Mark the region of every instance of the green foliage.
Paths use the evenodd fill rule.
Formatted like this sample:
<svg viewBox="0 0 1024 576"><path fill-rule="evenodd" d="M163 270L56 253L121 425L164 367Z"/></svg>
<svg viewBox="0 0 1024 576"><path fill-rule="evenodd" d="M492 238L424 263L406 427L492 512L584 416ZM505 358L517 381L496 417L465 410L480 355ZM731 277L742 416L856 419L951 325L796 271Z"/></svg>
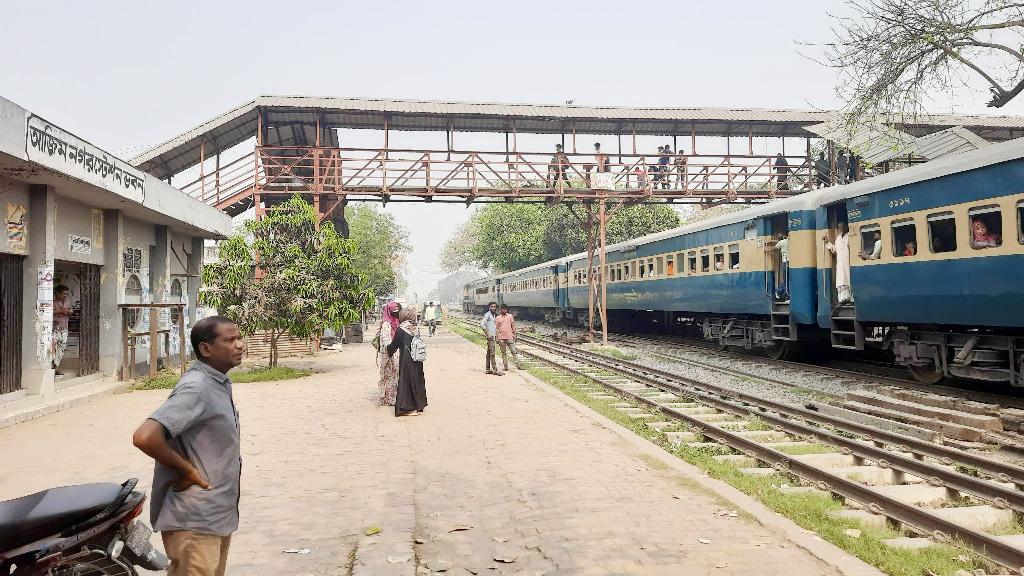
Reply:
<svg viewBox="0 0 1024 576"><path fill-rule="evenodd" d="M447 242L442 254L442 266L452 271L469 264L499 272L503 272L586 251L586 231L581 223L586 221L586 207L578 204L543 205L539 204L488 204L477 209L466 224ZM620 208L614 212L607 225L607 243L615 243L680 226L679 214L668 204L647 204Z"/></svg>
<svg viewBox="0 0 1024 576"><path fill-rule="evenodd" d="M355 244L356 250L353 256L353 266L365 275L369 289L376 295L385 295L399 292L401 276L406 264L406 258L411 249L408 240L408 232L406 228L398 224L392 215L380 211L369 205L361 204L346 207L345 216L349 226L349 237Z"/></svg>
<svg viewBox="0 0 1024 576"><path fill-rule="evenodd" d="M233 383L246 383L295 379L311 375L309 371L283 366L278 366L271 368L257 366L245 371L231 373L230 376ZM132 386L132 390L174 389L180 377L180 373L176 370L165 369L160 371L156 377L141 379Z"/></svg>
<svg viewBox="0 0 1024 576"><path fill-rule="evenodd" d="M354 266L355 243L339 235L328 221L319 225L313 207L300 197L296 196L267 213L262 219L245 222L243 233L221 242L218 261L204 267L201 303L213 307L236 322L245 335L264 330L270 332L270 367L277 366L277 347L280 336L286 333L298 338L309 338L329 328L339 330L345 324L359 321L362 312L371 306L373 295L365 278Z"/></svg>

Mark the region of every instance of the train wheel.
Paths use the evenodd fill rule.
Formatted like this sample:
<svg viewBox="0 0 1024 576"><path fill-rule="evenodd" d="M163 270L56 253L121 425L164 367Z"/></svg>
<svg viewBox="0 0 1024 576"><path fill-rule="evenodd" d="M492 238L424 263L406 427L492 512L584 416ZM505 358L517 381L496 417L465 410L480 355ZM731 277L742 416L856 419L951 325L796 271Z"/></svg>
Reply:
<svg viewBox="0 0 1024 576"><path fill-rule="evenodd" d="M915 381L928 385L936 385L947 379L942 372L935 369L934 362L923 366L908 366L908 370Z"/></svg>
<svg viewBox="0 0 1024 576"><path fill-rule="evenodd" d="M773 360L785 360L790 358L795 353L795 347L790 342L784 341L780 342L776 341L764 348L766 355Z"/></svg>

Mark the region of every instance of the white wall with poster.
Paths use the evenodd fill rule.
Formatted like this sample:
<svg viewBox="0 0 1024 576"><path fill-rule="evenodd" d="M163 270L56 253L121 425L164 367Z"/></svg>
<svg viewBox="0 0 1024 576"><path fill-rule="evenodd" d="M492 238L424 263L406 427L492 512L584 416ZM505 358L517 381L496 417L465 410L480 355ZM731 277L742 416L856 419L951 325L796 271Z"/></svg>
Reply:
<svg viewBox="0 0 1024 576"><path fill-rule="evenodd" d="M60 260L90 264L104 265L103 234L103 223L102 210L92 208L59 193L56 199L56 240L55 259Z"/></svg>

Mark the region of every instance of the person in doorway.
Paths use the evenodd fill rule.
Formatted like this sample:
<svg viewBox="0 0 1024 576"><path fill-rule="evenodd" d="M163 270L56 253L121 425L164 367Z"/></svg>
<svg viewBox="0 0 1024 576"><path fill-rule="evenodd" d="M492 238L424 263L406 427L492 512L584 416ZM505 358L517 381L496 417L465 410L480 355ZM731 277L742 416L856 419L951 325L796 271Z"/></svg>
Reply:
<svg viewBox="0 0 1024 576"><path fill-rule="evenodd" d="M871 233L870 244L871 247L869 251L866 246L865 249L861 251L859 255L862 260L877 260L881 258L881 252L882 248L881 235L880 231L876 230Z"/></svg>
<svg viewBox="0 0 1024 576"><path fill-rule="evenodd" d="M429 302L424 311L423 320L428 326L429 337L432 337L436 331L436 321L435 317L436 313L436 308L434 302Z"/></svg>
<svg viewBox="0 0 1024 576"><path fill-rule="evenodd" d="M818 158L815 162L816 183L817 187L826 187L830 185L830 166L824 152L820 152Z"/></svg>
<svg viewBox="0 0 1024 576"><path fill-rule="evenodd" d="M775 169L777 177L777 190L789 190L788 180L791 170L787 160L781 153L777 153L775 161Z"/></svg>
<svg viewBox="0 0 1024 576"><path fill-rule="evenodd" d="M408 307L399 313L400 324L396 334L395 338L387 348L389 355L399 351L399 372L398 389L395 407L395 416L401 416L422 413L427 405L427 398L425 388L425 379L422 361L413 360L411 347L413 339L416 335L416 311Z"/></svg>
<svg viewBox="0 0 1024 576"><path fill-rule="evenodd" d="M389 302L383 309L382 318L379 328L379 344L377 362L379 369L378 389L379 393L379 406L395 406L399 375L398 360L394 354L387 352L388 347L395 337L399 326L398 316L403 307L397 302Z"/></svg>
<svg viewBox="0 0 1024 576"><path fill-rule="evenodd" d="M54 287L52 342L52 361L53 367L60 375L60 366L67 348L68 342L70 317L72 313L72 307L70 301L71 292L68 286L61 284Z"/></svg>
<svg viewBox="0 0 1024 576"><path fill-rule="evenodd" d="M522 369L518 357L518 351L515 346L516 333L516 329L513 315L509 311L508 306L503 305L500 309L500 313L495 320L497 341L501 352L505 372L508 372L507 349L511 352L516 369Z"/></svg>
<svg viewBox="0 0 1024 576"><path fill-rule="evenodd" d="M687 174L688 158L683 149L678 149L674 161L674 165L676 176L676 188L682 190L686 190L687 186Z"/></svg>
<svg viewBox="0 0 1024 576"><path fill-rule="evenodd" d="M778 277L776 281L776 286L775 295L778 301L789 301L788 283L790 248L788 237L782 231L776 234L776 240L772 242L768 242L765 247L765 251L778 251L780 258L780 263L778 269Z"/></svg>
<svg viewBox="0 0 1024 576"><path fill-rule="evenodd" d="M495 354L497 331L496 323L497 311L497 303L492 301L488 304L488 308L483 317L480 325L487 339L486 364L486 374L503 375L497 368Z"/></svg>
<svg viewBox="0 0 1024 576"><path fill-rule="evenodd" d="M827 236L822 239L826 249L836 255L835 282L839 304L853 302L850 280L850 253L848 228L846 222L839 222L838 227L838 232L834 240L830 241Z"/></svg>
<svg viewBox="0 0 1024 576"><path fill-rule="evenodd" d="M246 348L237 324L222 316L211 316L198 321L191 330L190 338L197 360L180 379L168 398L133 434L133 444L156 461L150 510L153 529L161 533L165 550L170 562L167 573L171 576L224 576L231 537L238 527L241 465L239 417L233 401L232 384L227 372L241 363Z"/></svg>
<svg viewBox="0 0 1024 576"><path fill-rule="evenodd" d="M840 150L836 163L837 177L838 184L846 184L849 173L849 159L846 155L846 150Z"/></svg>

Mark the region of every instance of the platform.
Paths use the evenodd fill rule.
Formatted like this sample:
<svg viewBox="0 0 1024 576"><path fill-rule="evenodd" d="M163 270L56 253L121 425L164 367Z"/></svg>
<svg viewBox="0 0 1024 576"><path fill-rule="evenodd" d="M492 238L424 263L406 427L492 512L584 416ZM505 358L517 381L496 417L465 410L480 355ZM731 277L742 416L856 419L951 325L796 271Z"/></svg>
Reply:
<svg viewBox="0 0 1024 576"><path fill-rule="evenodd" d="M442 328L428 343L426 371L429 406L423 415L395 418L391 408L376 407L376 369L372 347L356 344L309 359L285 362L311 366L319 372L305 379L234 386L243 434L242 524L231 545L229 575L349 574L384 575L414 575L447 569L447 574L709 574L866 575L879 573L728 487L722 485L528 375L513 372L501 377L484 375L484 351ZM55 485L139 477L146 487L151 481L151 463L131 445L131 431L167 396L167 391L140 391L112 396L0 430L0 450L6 463L0 470L0 498L6 499ZM285 549L309 549L306 554L282 553ZM717 514L723 509L738 510L737 516Z"/></svg>

